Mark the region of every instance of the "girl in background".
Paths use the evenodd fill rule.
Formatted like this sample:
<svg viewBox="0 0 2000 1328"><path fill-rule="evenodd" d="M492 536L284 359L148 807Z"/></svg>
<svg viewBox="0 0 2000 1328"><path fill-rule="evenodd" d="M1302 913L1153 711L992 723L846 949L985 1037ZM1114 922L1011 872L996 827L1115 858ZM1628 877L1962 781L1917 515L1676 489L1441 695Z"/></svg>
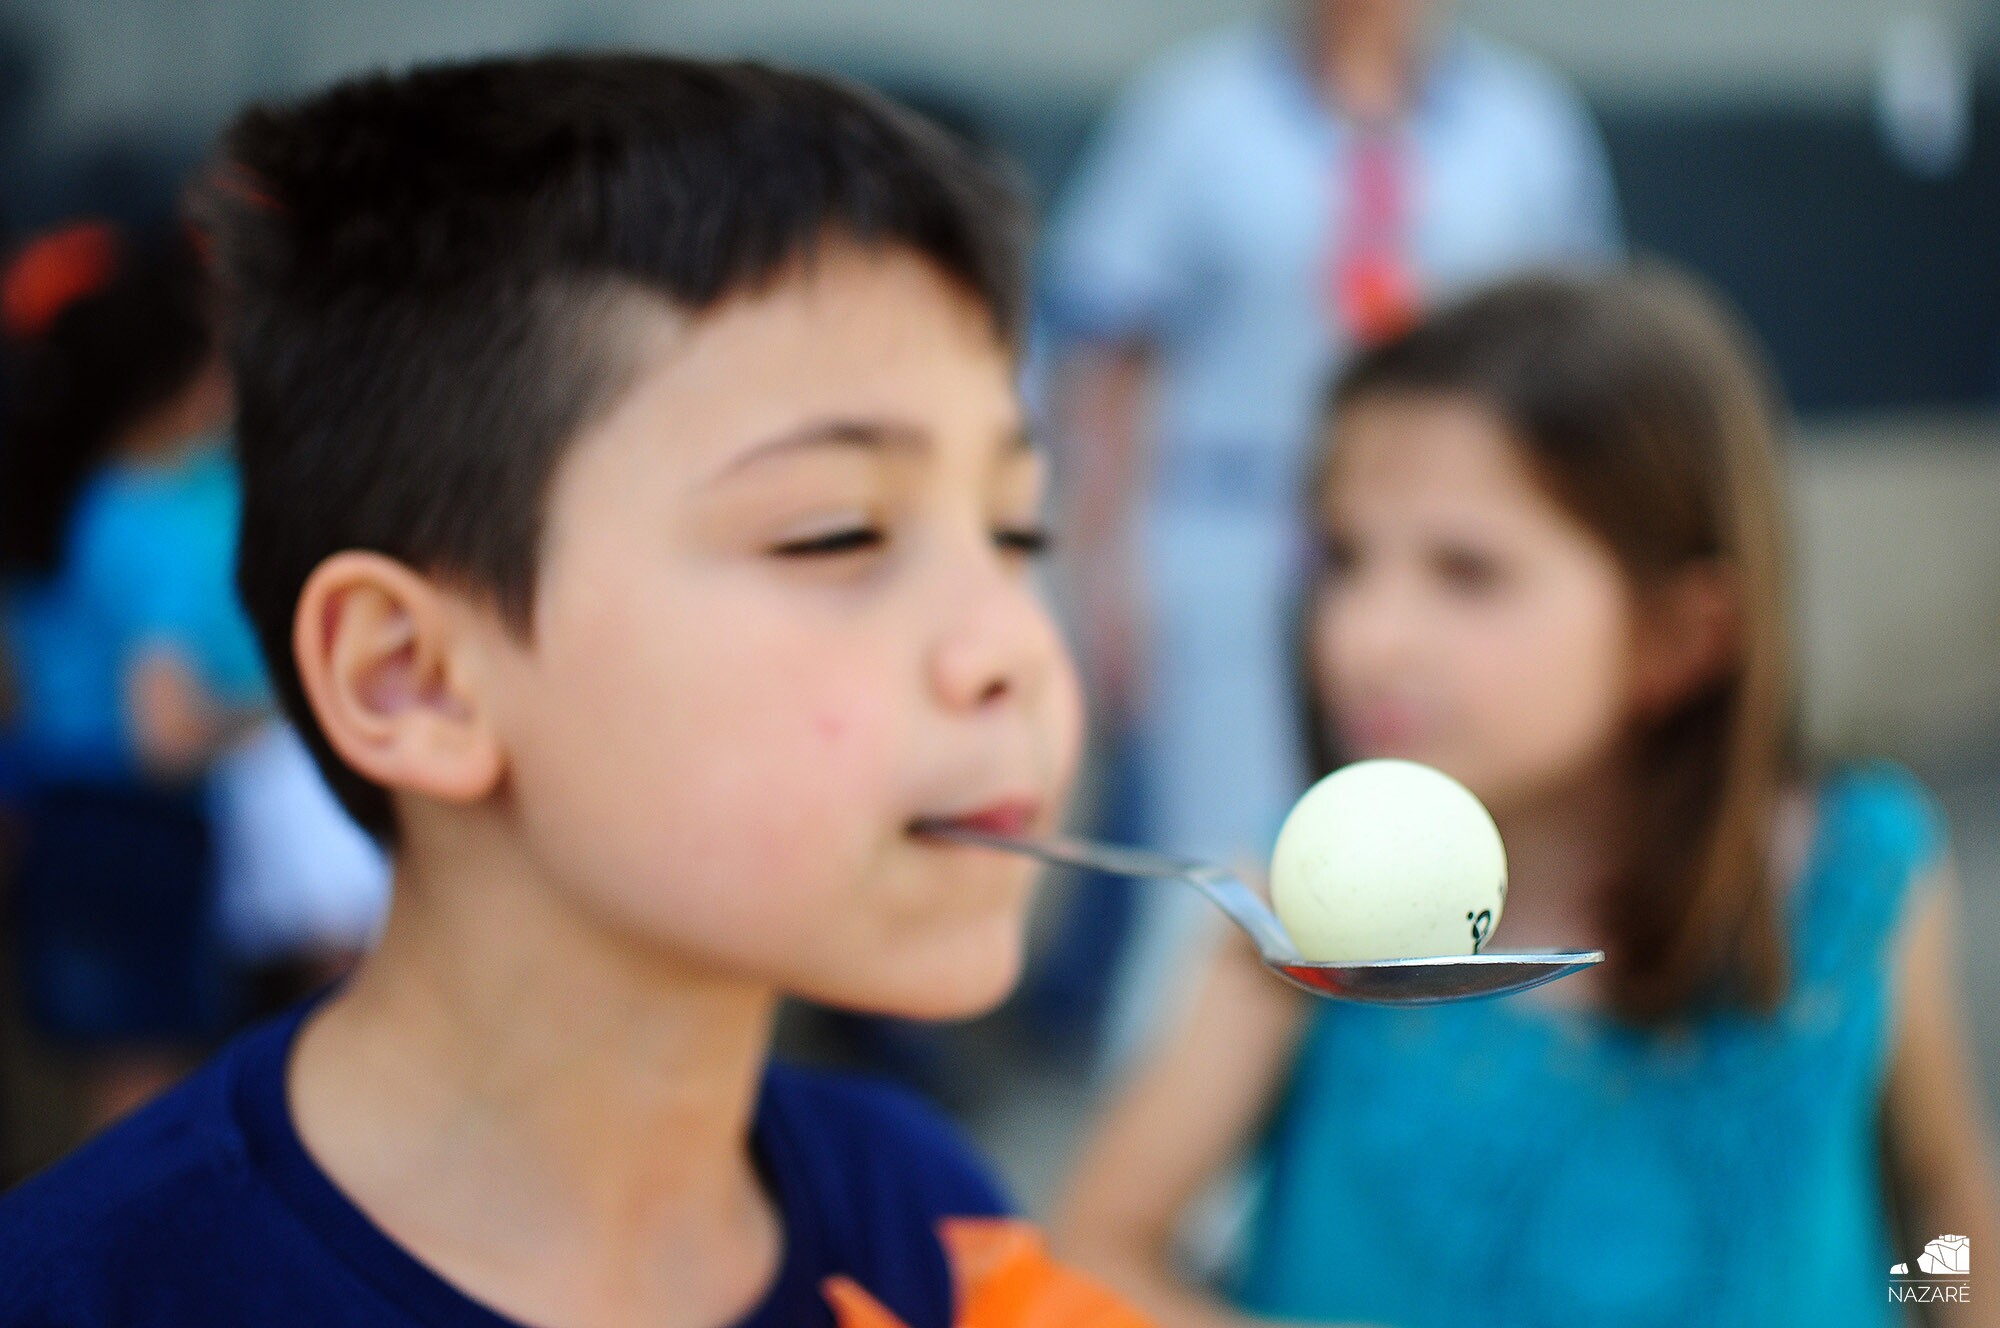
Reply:
<svg viewBox="0 0 2000 1328"><path fill-rule="evenodd" d="M1184 1029L1134 1076L1088 1145L1057 1225L1069 1254L1175 1326L1242 1324L1252 1317L1403 1325L1891 1324L1890 1271L1944 1232L2000 1249L1994 1173L1955 986L1955 890L1938 809L1907 772L1880 762L1811 771L1796 746L1774 405L1746 342L1712 302L1681 280L1657 276L1512 281L1448 310L1357 360L1334 395L1311 499L1322 551L1300 622L1306 722L1320 774L1347 759L1394 756L1436 765L1478 793L1500 824L1511 867L1502 948L1604 948L1603 967L1518 997L1415 1010L1317 1003L1270 979L1245 947L1225 943ZM1268 1168L1224 1299L1179 1275L1173 1241L1187 1206L1239 1160L1254 1155Z"/></svg>

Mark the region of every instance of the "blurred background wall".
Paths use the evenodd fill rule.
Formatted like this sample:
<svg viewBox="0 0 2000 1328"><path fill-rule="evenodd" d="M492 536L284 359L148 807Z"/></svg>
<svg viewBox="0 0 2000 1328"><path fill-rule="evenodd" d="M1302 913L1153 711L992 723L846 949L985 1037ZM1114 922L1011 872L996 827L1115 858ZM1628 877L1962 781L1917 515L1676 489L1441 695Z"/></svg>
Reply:
<svg viewBox="0 0 2000 1328"><path fill-rule="evenodd" d="M1468 18L1555 60L1583 85L1605 126L1634 243L1694 263L1739 299L1771 343L1789 388L1805 413L1988 403L2000 389L2000 98L1988 73L2000 62L2000 7L1969 0L1655 0L1609 6L1578 0L1464 0ZM1099 108L1128 73L1172 42L1271 0L658 0L354 0L312 6L271 0L9 0L0 10L0 144L6 168L0 204L15 227L82 209L119 212L157 206L172 180L231 108L247 98L293 91L361 67L498 49L633 43L716 52L754 52L839 67L954 113L1021 158L1044 193L1056 184Z"/></svg>
<svg viewBox="0 0 2000 1328"><path fill-rule="evenodd" d="M1771 343L1793 396L1807 413L1989 403L2000 394L2000 118L2000 96L1979 70L2000 64L2000 6L1960 0L1652 0L1609 6L1579 0L1466 0L1461 9L1478 25L1548 55L1582 84L1604 122L1634 243L1702 267L1739 299ZM842 68L962 115L1021 158L1044 191L1055 185L1094 115L1125 75L1169 43L1269 0L939 0L922 5L890 0L348 0L326 5L263 0L10 0L0 11L7 218L19 226L74 211L148 209L236 104L376 64L556 44L646 44L715 52L754 52Z"/></svg>

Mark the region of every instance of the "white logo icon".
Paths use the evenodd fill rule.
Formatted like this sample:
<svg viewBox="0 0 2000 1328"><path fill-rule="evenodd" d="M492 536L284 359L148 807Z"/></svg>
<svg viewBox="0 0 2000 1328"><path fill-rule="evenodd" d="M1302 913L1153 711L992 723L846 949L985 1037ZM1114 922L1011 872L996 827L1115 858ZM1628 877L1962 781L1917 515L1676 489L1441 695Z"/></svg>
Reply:
<svg viewBox="0 0 2000 1328"><path fill-rule="evenodd" d="M1941 1235L1928 1243L1918 1261L1919 1270L1932 1275L1948 1274L1969 1275L1969 1239L1961 1235Z"/></svg>
<svg viewBox="0 0 2000 1328"><path fill-rule="evenodd" d="M1917 1261L1919 1272L1928 1275L1944 1275L1969 1276L1969 1239L1962 1235L1941 1235L1928 1242ZM1891 1270L1891 1276L1908 1276L1910 1272L1908 1263L1896 1263Z"/></svg>

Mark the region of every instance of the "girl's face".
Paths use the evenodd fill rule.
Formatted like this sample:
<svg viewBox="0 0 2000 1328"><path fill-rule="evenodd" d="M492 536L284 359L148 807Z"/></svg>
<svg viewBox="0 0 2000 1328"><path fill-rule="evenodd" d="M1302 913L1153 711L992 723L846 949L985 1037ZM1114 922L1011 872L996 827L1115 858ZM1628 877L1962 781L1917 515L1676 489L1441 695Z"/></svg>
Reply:
<svg viewBox="0 0 2000 1328"><path fill-rule="evenodd" d="M1626 728L1635 613L1629 582L1610 548L1561 508L1536 479L1498 419L1475 403L1445 397L1387 396L1357 402L1340 417L1320 512L1329 561L1310 609L1313 682L1340 744L1353 757L1402 757L1432 764L1457 778L1498 811L1587 777L1609 758Z"/></svg>

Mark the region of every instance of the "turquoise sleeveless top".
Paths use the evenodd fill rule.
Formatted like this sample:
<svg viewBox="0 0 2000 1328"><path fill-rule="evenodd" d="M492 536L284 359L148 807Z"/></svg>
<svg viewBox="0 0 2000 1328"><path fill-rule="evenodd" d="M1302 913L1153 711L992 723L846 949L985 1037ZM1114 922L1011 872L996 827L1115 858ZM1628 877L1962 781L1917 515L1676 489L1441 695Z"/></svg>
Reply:
<svg viewBox="0 0 2000 1328"><path fill-rule="evenodd" d="M1233 1283L1235 1301L1256 1314L1421 1328L1812 1324L1817 1328L1897 1323L1886 1290L1891 1259L1876 1131L1891 1046L1889 1019L1896 940L1913 892L1944 844L1940 815L1920 784L1895 765L1844 768L1822 784L1812 853L1788 904L1794 989L1775 1016L1715 1015L1672 1034L1643 1034L1595 1014L1500 999L1406 1010L1319 1003L1263 1149L1270 1170Z"/></svg>

